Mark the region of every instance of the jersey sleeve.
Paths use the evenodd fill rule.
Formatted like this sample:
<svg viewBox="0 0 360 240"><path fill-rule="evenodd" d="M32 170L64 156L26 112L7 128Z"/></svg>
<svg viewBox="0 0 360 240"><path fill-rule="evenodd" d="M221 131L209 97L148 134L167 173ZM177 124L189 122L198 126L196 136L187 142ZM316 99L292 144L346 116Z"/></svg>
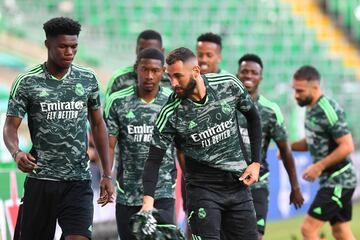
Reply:
<svg viewBox="0 0 360 240"><path fill-rule="evenodd" d="M119 113L115 110L120 109L121 109L118 105L118 101L113 101L115 102L112 102L110 107L108 111L105 115L105 120L109 135L118 136L119 134L120 128L120 124Z"/></svg>
<svg viewBox="0 0 360 240"><path fill-rule="evenodd" d="M175 120L174 119L174 113L176 109L181 103L181 99L175 97L174 93L170 95L168 102L164 105L159 113L155 122L155 126L152 141L152 145L158 148L165 150L167 149L169 145L173 143L175 137L176 131L174 124Z"/></svg>
<svg viewBox="0 0 360 240"><path fill-rule="evenodd" d="M100 108L101 107L100 96L100 90L97 78L94 74L93 76L90 88L90 92L88 98L88 107L92 110L96 110Z"/></svg>
<svg viewBox="0 0 360 240"><path fill-rule="evenodd" d="M336 108L334 111L335 111L335 115L331 116L333 117L328 117L329 125L329 131L331 136L335 139L339 138L350 133L350 131L347 124L344 111L341 108L337 107Z"/></svg>
<svg viewBox="0 0 360 240"><path fill-rule="evenodd" d="M250 95L244 87L242 83L238 80L234 79L231 83L232 83L233 94L236 96L237 100L236 104L236 108L241 112L246 112L250 110L254 105L253 100L252 102L251 97Z"/></svg>
<svg viewBox="0 0 360 240"><path fill-rule="evenodd" d="M23 118L25 115L30 102L26 85L26 78L24 79L19 75L14 82L12 86L8 103L7 116L13 116Z"/></svg>
<svg viewBox="0 0 360 240"><path fill-rule="evenodd" d="M155 125L151 144L156 147L164 150L168 149L168 146L172 144L174 144L173 143L175 136L175 129L172 127L170 122L167 122L164 128L161 129L161 132L157 125Z"/></svg>
<svg viewBox="0 0 360 240"><path fill-rule="evenodd" d="M280 109L278 105L274 103L273 107L272 112L273 110L272 119L271 118L272 125L270 131L270 135L271 137L275 142L287 140L287 132L285 124L284 118Z"/></svg>

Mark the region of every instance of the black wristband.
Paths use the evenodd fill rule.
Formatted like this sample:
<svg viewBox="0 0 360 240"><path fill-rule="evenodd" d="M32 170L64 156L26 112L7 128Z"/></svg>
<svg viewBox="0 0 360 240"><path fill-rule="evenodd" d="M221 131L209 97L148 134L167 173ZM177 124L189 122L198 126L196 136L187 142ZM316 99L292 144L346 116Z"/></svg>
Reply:
<svg viewBox="0 0 360 240"><path fill-rule="evenodd" d="M19 149L17 150L13 153L11 154L14 160L16 160L17 155L21 152L23 151Z"/></svg>

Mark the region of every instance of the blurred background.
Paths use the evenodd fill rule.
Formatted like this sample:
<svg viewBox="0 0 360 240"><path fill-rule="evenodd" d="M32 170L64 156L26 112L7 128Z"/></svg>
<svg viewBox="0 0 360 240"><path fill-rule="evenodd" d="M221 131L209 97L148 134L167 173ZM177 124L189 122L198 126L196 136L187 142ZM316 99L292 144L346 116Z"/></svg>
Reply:
<svg viewBox="0 0 360 240"><path fill-rule="evenodd" d="M303 127L304 110L299 108L293 99L291 84L292 75L296 69L305 64L315 65L323 77L321 83L327 95L336 99L345 109L357 150L353 155L353 160L359 171L360 126L356 123L360 118L359 104L360 100L360 53L360 0L259 0L255 1L237 0L216 0L200 1L188 0L176 1L156 0L150 1L134 0L130 1L116 0L0 0L0 131L1 135L6 112L8 95L11 85L17 74L36 64L46 61L46 50L43 43L45 38L42 28L43 23L52 17L69 16L79 21L82 25L76 62L95 68L104 89L113 71L121 67L132 65L135 60L135 45L138 34L145 29L153 29L161 33L166 52L181 46L195 50L196 38L202 33L211 31L220 35L223 41L221 68L231 73L236 73L238 59L245 53L256 53L261 57L264 63L263 79L260 92L268 98L278 103L285 117L291 141L304 136ZM265 239L300 239L300 222L316 191L316 186L300 180L301 187L305 194L306 205L298 212L291 207L287 206L290 187L282 165L275 157L275 150L271 148L269 154L269 159L271 166L271 189L269 219ZM4 239L10 239L13 233L19 199L22 195L22 187L24 175L15 170L15 165L1 139L0 144L0 235ZM101 209L95 209L94 239L116 239L116 229L114 223L114 205ZM296 154L298 177L311 161L307 154ZM20 147L25 150L31 146L25 121L21 129ZM353 226L360 225L360 204L356 203L360 193L358 188L354 197L355 204ZM184 217L178 204L178 222L180 227L184 227ZM323 233L326 239L332 239L328 226ZM360 229L353 227L356 236L360 240ZM97 191L97 185L94 180L94 190ZM94 176L96 176L96 165L94 165Z"/></svg>

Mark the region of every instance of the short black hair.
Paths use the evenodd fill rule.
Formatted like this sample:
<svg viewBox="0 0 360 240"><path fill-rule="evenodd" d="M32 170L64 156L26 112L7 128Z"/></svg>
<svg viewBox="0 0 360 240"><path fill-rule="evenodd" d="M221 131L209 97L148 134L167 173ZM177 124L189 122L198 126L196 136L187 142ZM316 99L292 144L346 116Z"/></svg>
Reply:
<svg viewBox="0 0 360 240"><path fill-rule="evenodd" d="M217 44L220 48L221 50L222 46L222 40L220 35L210 32L209 32L201 34L197 39L197 42L203 41L204 42L211 42Z"/></svg>
<svg viewBox="0 0 360 240"><path fill-rule="evenodd" d="M81 26L80 23L70 18L66 17L57 17L49 20L43 24L43 28L45 32L47 38L50 37L55 37L59 35L76 35L78 36L81 30Z"/></svg>
<svg viewBox="0 0 360 240"><path fill-rule="evenodd" d="M261 58L257 55L255 54L250 53L243 55L238 61L238 65L240 66L242 62L247 61L254 62L260 65L261 69L263 69L263 64Z"/></svg>
<svg viewBox="0 0 360 240"><path fill-rule="evenodd" d="M184 47L180 47L173 50L169 53L166 59L166 63L169 65L171 65L178 61L182 61L184 63L190 59L193 58L197 59L196 58L195 54L189 49Z"/></svg>
<svg viewBox="0 0 360 240"><path fill-rule="evenodd" d="M296 80L316 81L320 81L321 76L320 75L320 74L316 68L310 65L305 65L301 67L294 73L293 78Z"/></svg>
<svg viewBox="0 0 360 240"><path fill-rule="evenodd" d="M158 40L162 48L162 38L160 33L154 30L148 29L149 30L144 30L144 31L140 33L137 39L137 41L138 43L140 39L151 40Z"/></svg>
<svg viewBox="0 0 360 240"><path fill-rule="evenodd" d="M153 59L160 60L163 67L164 63L164 57L163 53L159 50L155 48L147 48L140 51L140 52L137 56L136 63L135 61L134 70L142 59Z"/></svg>

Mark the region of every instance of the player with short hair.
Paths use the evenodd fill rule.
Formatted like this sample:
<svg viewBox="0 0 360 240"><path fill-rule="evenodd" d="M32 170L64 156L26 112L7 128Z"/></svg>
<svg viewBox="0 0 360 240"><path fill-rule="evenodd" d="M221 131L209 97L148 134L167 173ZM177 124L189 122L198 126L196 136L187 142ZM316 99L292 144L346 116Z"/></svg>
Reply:
<svg viewBox="0 0 360 240"><path fill-rule="evenodd" d="M106 134L106 127L102 118L98 84L94 71L72 63L77 51L78 43L78 36L82 26L71 18L59 17L50 19L43 26L46 36L45 45L48 52L47 61L18 76L14 82L11 89L6 120L4 128L4 141L20 170L28 174L24 184L24 194L21 204L15 231L15 239L53 239L55 233L56 221L58 221L66 240L90 239L92 230L93 208L93 192L91 188L91 178L88 165L89 159L87 153L87 119L89 119L96 146L99 153L103 169L103 176L101 180L101 191L100 202L104 204L112 200L113 188L111 180L111 172L108 156L108 142ZM26 113L32 142L32 148L29 153L21 151L18 144L18 129Z"/></svg>
<svg viewBox="0 0 360 240"><path fill-rule="evenodd" d="M146 48L138 54L134 67L137 77L137 84L111 94L106 105L105 114L106 122L108 127L110 152L110 159L114 159L114 150L117 143L118 149L116 154L117 164L117 193L116 216L118 232L122 240L133 239L129 225L130 218L141 209L143 194L142 177L145 161L148 155L150 143L152 137L155 119L161 108L166 102L172 90L158 85L164 72L164 56L160 50L153 48ZM170 145L166 151L164 159L160 167L159 179L156 186L155 197L155 207L158 211L159 218L158 224L174 224L174 208L175 198L174 191L176 171L175 165L174 148Z"/></svg>
<svg viewBox="0 0 360 240"><path fill-rule="evenodd" d="M136 84L137 76L133 66L129 66L118 69L114 72L111 77L107 85L106 94L106 100L110 94L117 91ZM154 30L148 29L141 32L137 38L136 45L136 55L138 55L140 51L146 48L155 48L164 53L164 50L160 33ZM161 85L164 86L170 87L169 80L164 73L161 80Z"/></svg>
<svg viewBox="0 0 360 240"><path fill-rule="evenodd" d="M227 72L219 68L219 64L222 58L222 53L221 55L222 47L222 40L220 35L211 32L207 32L200 35L197 39L196 49L197 57L199 63L201 74L214 73L227 73Z"/></svg>
<svg viewBox="0 0 360 240"><path fill-rule="evenodd" d="M258 112L242 84L232 74L212 74L200 75L200 69L196 57L192 51L186 48L179 48L172 51L166 59L167 69L174 92L170 96L168 102L164 105L157 118L148 157L143 174L144 196L142 211L148 211L153 208L154 200L154 192L158 177L159 167L168 146L175 142L185 155L186 190L188 202L189 220L194 239L220 239L220 234L229 240L234 239L257 239L256 220L251 195L248 186L257 181L260 166L261 127ZM245 159L240 147L241 134L238 130L235 115L238 110L242 112L249 122L248 128L251 144L252 155L250 160Z"/></svg>
<svg viewBox="0 0 360 240"><path fill-rule="evenodd" d="M259 181L251 186L251 192L253 197L255 210L257 219L257 225L259 233L259 239L261 239L265 232L266 221L268 209L269 188L268 177L270 173L268 163L266 159L268 147L271 140L274 140L280 152L286 170L288 174L291 186L290 200L290 204L294 204L295 208L300 208L304 200L299 188L294 161L287 139L287 133L283 116L278 105L259 94L258 88L262 80L263 64L261 58L254 54L244 54L238 61L238 66L237 77L243 84L250 94L259 112L261 120L262 130L261 166L260 170ZM247 145L249 144L246 127L247 125L246 119L239 115L241 132L242 132L244 141Z"/></svg>
<svg viewBox="0 0 360 240"><path fill-rule="evenodd" d="M312 182L319 178L320 184L320 188L303 221L301 231L304 239L308 240L319 239L319 232L325 222L329 221L332 229L332 233L335 239L344 239L351 240L355 239L350 227L350 223L352 216L352 197L357 183L355 170L350 155L354 149L353 140L346 121L344 111L336 101L324 95L321 89L320 82L320 74L316 68L312 66L306 65L299 68L293 76L292 86L294 90L294 96L299 106L306 106L305 125L305 138L291 144L291 149L295 151L305 151L309 150L314 162L303 172L303 179Z"/></svg>

